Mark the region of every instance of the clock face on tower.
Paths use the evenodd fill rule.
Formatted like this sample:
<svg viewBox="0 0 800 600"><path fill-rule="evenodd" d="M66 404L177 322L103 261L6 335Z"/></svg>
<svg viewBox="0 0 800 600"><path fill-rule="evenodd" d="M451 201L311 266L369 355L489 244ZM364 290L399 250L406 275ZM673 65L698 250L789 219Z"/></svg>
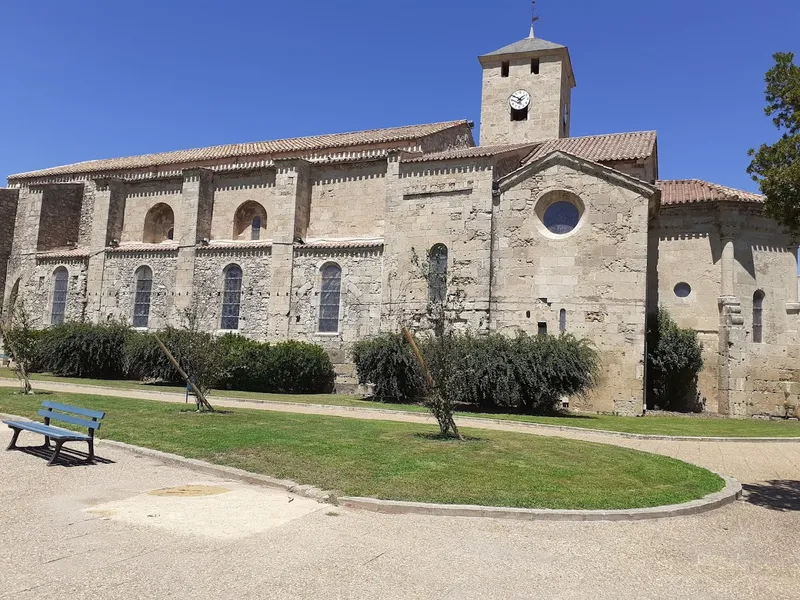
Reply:
<svg viewBox="0 0 800 600"><path fill-rule="evenodd" d="M530 102L530 94L525 90L520 89L513 93L509 98L509 104L512 109L516 110L520 110L524 109L528 107Z"/></svg>

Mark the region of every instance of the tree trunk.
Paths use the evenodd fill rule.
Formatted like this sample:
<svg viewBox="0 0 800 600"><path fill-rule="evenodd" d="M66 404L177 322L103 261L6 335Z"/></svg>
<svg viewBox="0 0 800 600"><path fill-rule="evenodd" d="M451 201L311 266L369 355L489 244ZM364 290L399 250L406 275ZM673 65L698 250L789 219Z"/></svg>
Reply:
<svg viewBox="0 0 800 600"><path fill-rule="evenodd" d="M170 362L187 384L192 389L195 394L198 411L203 411L214 412L215 410L207 400L205 396L198 386L196 385L181 367L169 350L156 334L153 334L155 340Z"/></svg>

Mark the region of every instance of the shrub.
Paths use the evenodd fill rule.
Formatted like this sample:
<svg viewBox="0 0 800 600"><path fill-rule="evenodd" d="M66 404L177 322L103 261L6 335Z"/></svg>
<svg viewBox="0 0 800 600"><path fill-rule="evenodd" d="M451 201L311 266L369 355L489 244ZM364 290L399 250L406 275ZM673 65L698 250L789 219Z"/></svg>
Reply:
<svg viewBox="0 0 800 600"><path fill-rule="evenodd" d="M40 331L36 345L36 370L49 372L59 376L89 378L119 379L125 376L124 363L122 349L131 332L127 326L115 323L99 325L79 323L66 323Z"/></svg>
<svg viewBox="0 0 800 600"><path fill-rule="evenodd" d="M479 336L454 333L421 341L421 350L441 394L455 404L472 405L485 410L509 410L542 413L551 412L557 408L561 397L586 393L594 385L598 369L598 355L588 342L577 339L570 335L533 337L521 333L514 339L497 333ZM386 334L355 344L352 353L360 381L375 383L376 399L383 401L407 401L415 399L424 393L422 374L414 356L402 336L395 334Z"/></svg>
<svg viewBox="0 0 800 600"><path fill-rule="evenodd" d="M375 399L381 402L412 402L424 394L424 381L420 367L403 335L399 333L388 333L356 342L351 349L351 357L356 367L359 383L373 383L375 387Z"/></svg>
<svg viewBox="0 0 800 600"><path fill-rule="evenodd" d="M698 340L696 330L679 328L666 310L660 307L657 313L648 319L648 386L649 406L669 410L684 411L691 410L700 411L701 406L698 400L697 379L703 366L702 345Z"/></svg>
<svg viewBox="0 0 800 600"><path fill-rule="evenodd" d="M332 391L335 374L329 356L319 345L296 341L287 341L274 344L256 342L230 333L220 338L220 344L223 349L224 357L223 379L222 387L229 389L274 393L323 393Z"/></svg>
<svg viewBox="0 0 800 600"><path fill-rule="evenodd" d="M135 333L128 338L124 347L124 367L128 378L143 381L158 380L170 383L176 383L183 380L158 346L152 334L146 333Z"/></svg>
<svg viewBox="0 0 800 600"><path fill-rule="evenodd" d="M521 333L512 338L496 333L484 336L460 335L451 334L429 340L423 344L423 352L428 359L434 378L442 393L457 403L475 405L484 410L510 410L534 413L548 413L557 410L562 397L584 394L594 386L598 369L598 354L590 344L571 335L553 336L531 336Z"/></svg>

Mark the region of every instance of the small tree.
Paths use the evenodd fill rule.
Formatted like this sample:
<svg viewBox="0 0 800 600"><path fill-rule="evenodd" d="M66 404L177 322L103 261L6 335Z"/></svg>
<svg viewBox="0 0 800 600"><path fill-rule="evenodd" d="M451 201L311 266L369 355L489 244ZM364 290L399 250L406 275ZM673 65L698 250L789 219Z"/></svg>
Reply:
<svg viewBox="0 0 800 600"><path fill-rule="evenodd" d="M20 392L27 395L33 393L29 375L35 359L36 349L36 334L30 323L30 319L22 299L17 303L9 307L9 318L7 323L0 322L0 333L5 347L12 359L14 372L20 381Z"/></svg>
<svg viewBox="0 0 800 600"><path fill-rule="evenodd" d="M659 308L657 314L651 317L648 324L648 354L649 404L665 410L697 410L699 407L697 385L698 376L703 366L702 345L697 338L697 332L692 329L679 328L665 309Z"/></svg>
<svg viewBox="0 0 800 600"><path fill-rule="evenodd" d="M423 372L427 386L425 397L425 405L439 424L441 436L446 438L451 435L461 441L465 440L458 429L453 417L454 409L453 403L448 397L441 394L412 335L407 328L403 328L403 332Z"/></svg>
<svg viewBox="0 0 800 600"><path fill-rule="evenodd" d="M766 102L765 115L773 117L773 122L782 134L780 139L772 145L762 144L758 150L750 149L749 154L753 159L747 171L758 184L763 194L767 197L765 208L767 215L785 227L796 237L800 237L800 67L793 63L794 53L776 53L773 57L776 64L766 73Z"/></svg>

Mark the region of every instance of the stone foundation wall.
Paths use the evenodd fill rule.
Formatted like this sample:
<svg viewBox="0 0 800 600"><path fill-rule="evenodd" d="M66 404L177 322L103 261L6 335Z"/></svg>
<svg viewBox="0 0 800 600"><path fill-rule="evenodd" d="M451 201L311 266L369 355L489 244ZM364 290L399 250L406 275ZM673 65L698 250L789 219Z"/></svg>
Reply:
<svg viewBox="0 0 800 600"><path fill-rule="evenodd" d="M194 290L194 302L203 329L207 331L221 331L221 317L225 277L225 269L231 265L238 265L242 270L242 281L239 326L237 333L254 340L263 341L267 339L271 277L270 259L271 255L271 248L252 248L217 250L210 248L199 250L195 259Z"/></svg>
<svg viewBox="0 0 800 600"><path fill-rule="evenodd" d="M136 288L135 273L139 267L146 265L152 269L153 275L150 310L149 330L160 329L170 324L179 326L181 318L175 312L175 277L177 266L177 251L113 251L107 253L104 265L101 311L103 321L118 320L124 323L132 323L135 293Z"/></svg>

